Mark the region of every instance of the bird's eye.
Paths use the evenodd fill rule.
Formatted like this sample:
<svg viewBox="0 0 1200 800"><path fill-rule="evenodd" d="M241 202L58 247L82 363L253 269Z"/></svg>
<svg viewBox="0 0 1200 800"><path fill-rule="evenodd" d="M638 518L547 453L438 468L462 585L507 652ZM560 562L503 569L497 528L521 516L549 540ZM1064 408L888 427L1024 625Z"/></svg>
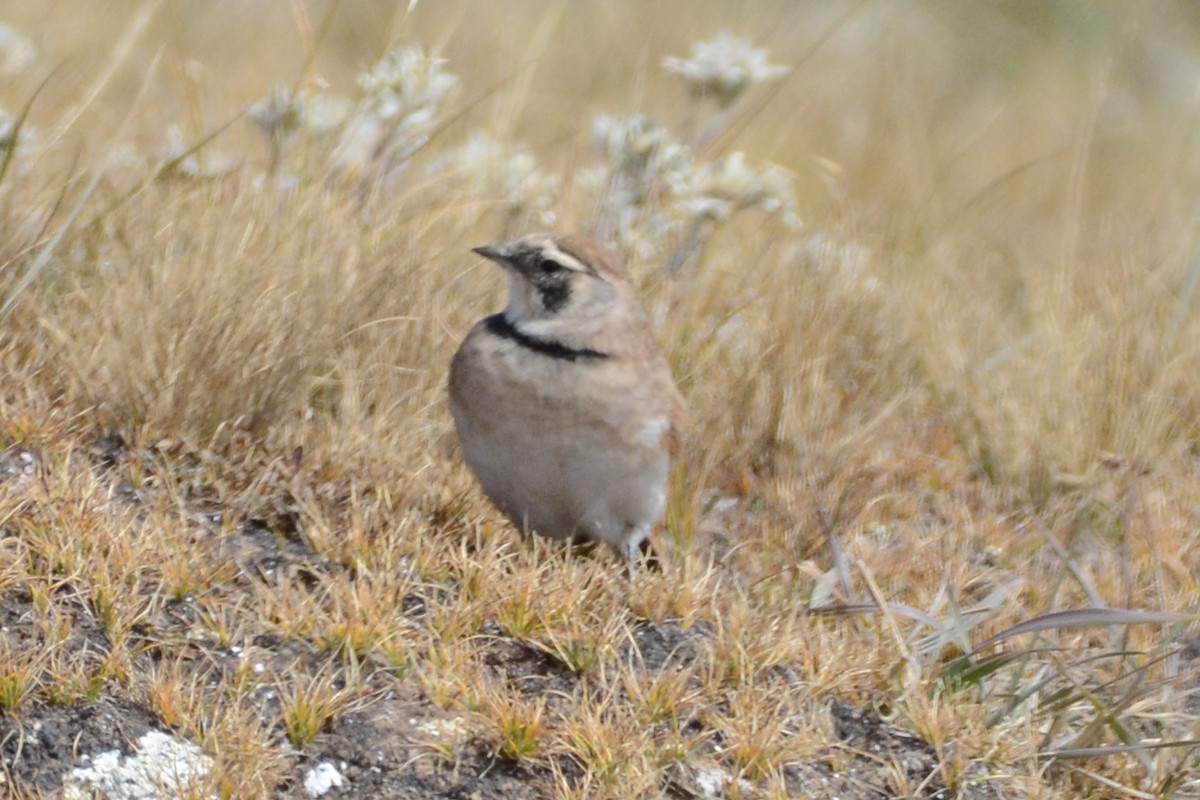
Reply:
<svg viewBox="0 0 1200 800"><path fill-rule="evenodd" d="M538 262L538 267L540 271L547 274L551 274L559 272L565 269L559 262L548 258L540 258Z"/></svg>

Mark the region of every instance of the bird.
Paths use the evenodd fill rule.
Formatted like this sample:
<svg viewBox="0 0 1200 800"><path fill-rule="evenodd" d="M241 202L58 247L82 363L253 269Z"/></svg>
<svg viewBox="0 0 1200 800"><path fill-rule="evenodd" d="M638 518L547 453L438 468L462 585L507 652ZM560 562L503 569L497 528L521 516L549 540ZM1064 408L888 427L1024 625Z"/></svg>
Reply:
<svg viewBox="0 0 1200 800"><path fill-rule="evenodd" d="M507 307L475 323L452 358L448 383L449 403L464 459L489 499L525 536L533 533L559 540L605 542L626 560L631 578L642 556L650 569L662 569L649 537L664 515L671 462L680 449L686 406L634 287L617 255L587 236L535 233L503 244L473 248L473 252L501 266L509 282Z"/></svg>

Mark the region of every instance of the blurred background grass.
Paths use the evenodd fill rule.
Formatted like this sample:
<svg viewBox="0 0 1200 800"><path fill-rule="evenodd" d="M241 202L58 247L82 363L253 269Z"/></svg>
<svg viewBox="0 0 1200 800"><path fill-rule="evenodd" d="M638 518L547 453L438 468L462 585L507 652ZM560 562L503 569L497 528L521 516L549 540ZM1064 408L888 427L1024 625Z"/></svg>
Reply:
<svg viewBox="0 0 1200 800"><path fill-rule="evenodd" d="M190 144L220 129L209 146L241 168L219 186L154 186L106 217L104 211L137 181L139 171L109 167L85 217L103 217L102 226L76 230L38 289L39 313L65 342L128 318L136 331L109 333L95 352L67 353L92 398L152 419L151 400L106 383L140 356L145 337L165 338L181 313L204 316L215 309L162 309L203 293L172 286L130 316L91 282L100 266L176 264L185 231L214 241L186 259L195 281L229 267L228 247L244 238L251 280L365 246L374 289L340 303L298 298L316 286L284 292L317 318L290 311L277 335L312 358L280 362L267 373L328 372L346 359L333 339L375 319L410 313L407 261L432 286L469 267L459 232L490 240L486 204L442 196L443 208L411 207L420 182L406 186L375 216L341 221L318 233L312 224L347 198L311 192L279 201L247 200L238 187L266 166L267 148L252 126L234 119L278 80L293 85L317 79L342 92L396 40L416 40L446 60L463 84L429 151L450 145L474 127L529 144L545 168L570 175L587 160L588 129L596 114L646 113L679 130L694 112L685 90L659 68L661 59L723 29L747 36L795 71L739 106L738 120L710 151L741 149L790 169L807 231L863 246L893 315L888 338L918 364L912 380L929 387L934 411L948 415L980 468L1045 492L1054 471L1080 472L1103 450L1151 459L1196 435L1196 322L1186 290L1192 267L1196 200L1197 12L1188 3L896 3L598 4L562 1L489 7L466 3L167 3L158 8L93 103L83 103L137 17L155 7L127 2L6 4L3 18L32 35L41 52L37 67L6 80L1 100L15 114L45 81L28 117L48 145L6 188L6 277L16 273L63 186L115 159L149 169L174 123ZM742 224L720 231L705 267L770 287L787 281L763 234ZM179 387L163 427L189 420L205 431L239 416L202 391ZM434 307L456 333L478 291L460 288ZM570 183L556 210L562 228L585 226L594 208L574 203ZM349 317L329 330L319 308ZM146 364L143 382L156 372L192 367ZM297 387L263 389L280 403ZM449 226L455 234L421 237L432 226ZM263 322L264 305L236 312Z"/></svg>

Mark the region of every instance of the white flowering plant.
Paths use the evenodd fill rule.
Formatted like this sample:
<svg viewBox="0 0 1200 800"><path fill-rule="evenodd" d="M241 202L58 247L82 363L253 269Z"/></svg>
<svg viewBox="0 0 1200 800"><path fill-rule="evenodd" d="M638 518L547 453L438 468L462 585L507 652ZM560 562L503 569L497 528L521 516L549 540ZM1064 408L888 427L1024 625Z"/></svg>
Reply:
<svg viewBox="0 0 1200 800"><path fill-rule="evenodd" d="M694 43L689 59L668 58L663 61L664 70L682 77L689 84L697 115L707 113L709 119L691 147L665 127L648 117L638 115L622 118L600 114L592 125L592 148L600 162L580 174L586 186L600 193L598 231L645 258L659 256L672 240L675 244L666 262L674 272L696 257L718 225L743 211L754 209L776 218L790 229L801 227L790 173L775 164L753 165L742 151L706 160L699 154L729 122L731 108L750 86L785 75L789 68L769 64L767 50L753 47L749 41L723 32L711 41ZM705 112L701 104L709 97L717 99L716 108Z"/></svg>
<svg viewBox="0 0 1200 800"><path fill-rule="evenodd" d="M712 40L693 43L690 58L667 57L662 62L664 69L683 78L696 96L714 98L721 107L731 105L751 86L786 75L789 71L788 67L768 63L768 50L756 47L747 39L722 31Z"/></svg>

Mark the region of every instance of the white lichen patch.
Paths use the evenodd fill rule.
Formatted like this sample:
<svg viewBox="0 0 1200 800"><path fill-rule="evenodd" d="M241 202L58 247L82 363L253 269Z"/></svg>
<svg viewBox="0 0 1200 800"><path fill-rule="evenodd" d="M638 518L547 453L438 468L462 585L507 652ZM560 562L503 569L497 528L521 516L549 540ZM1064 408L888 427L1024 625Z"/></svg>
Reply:
<svg viewBox="0 0 1200 800"><path fill-rule="evenodd" d="M461 718L453 718L449 719L434 719L426 720L418 725L415 719L410 720L419 734L434 739L448 739L454 741L465 740L469 735L469 731Z"/></svg>
<svg viewBox="0 0 1200 800"><path fill-rule="evenodd" d="M732 782L733 777L729 771L715 764L697 767L693 775L694 780L701 797L714 798L723 796L726 788Z"/></svg>
<svg viewBox="0 0 1200 800"><path fill-rule="evenodd" d="M106 800L155 800L177 796L191 787L210 770L213 760L194 744L177 739L162 731L149 731L137 741L137 754L125 756L117 749L83 757L84 765L74 769L65 777L62 796L67 800L102 798Z"/></svg>
<svg viewBox="0 0 1200 800"><path fill-rule="evenodd" d="M303 780L303 784L307 793L310 798L318 798L324 795L334 788L342 788L347 781L340 772L331 762L324 761L306 772Z"/></svg>

